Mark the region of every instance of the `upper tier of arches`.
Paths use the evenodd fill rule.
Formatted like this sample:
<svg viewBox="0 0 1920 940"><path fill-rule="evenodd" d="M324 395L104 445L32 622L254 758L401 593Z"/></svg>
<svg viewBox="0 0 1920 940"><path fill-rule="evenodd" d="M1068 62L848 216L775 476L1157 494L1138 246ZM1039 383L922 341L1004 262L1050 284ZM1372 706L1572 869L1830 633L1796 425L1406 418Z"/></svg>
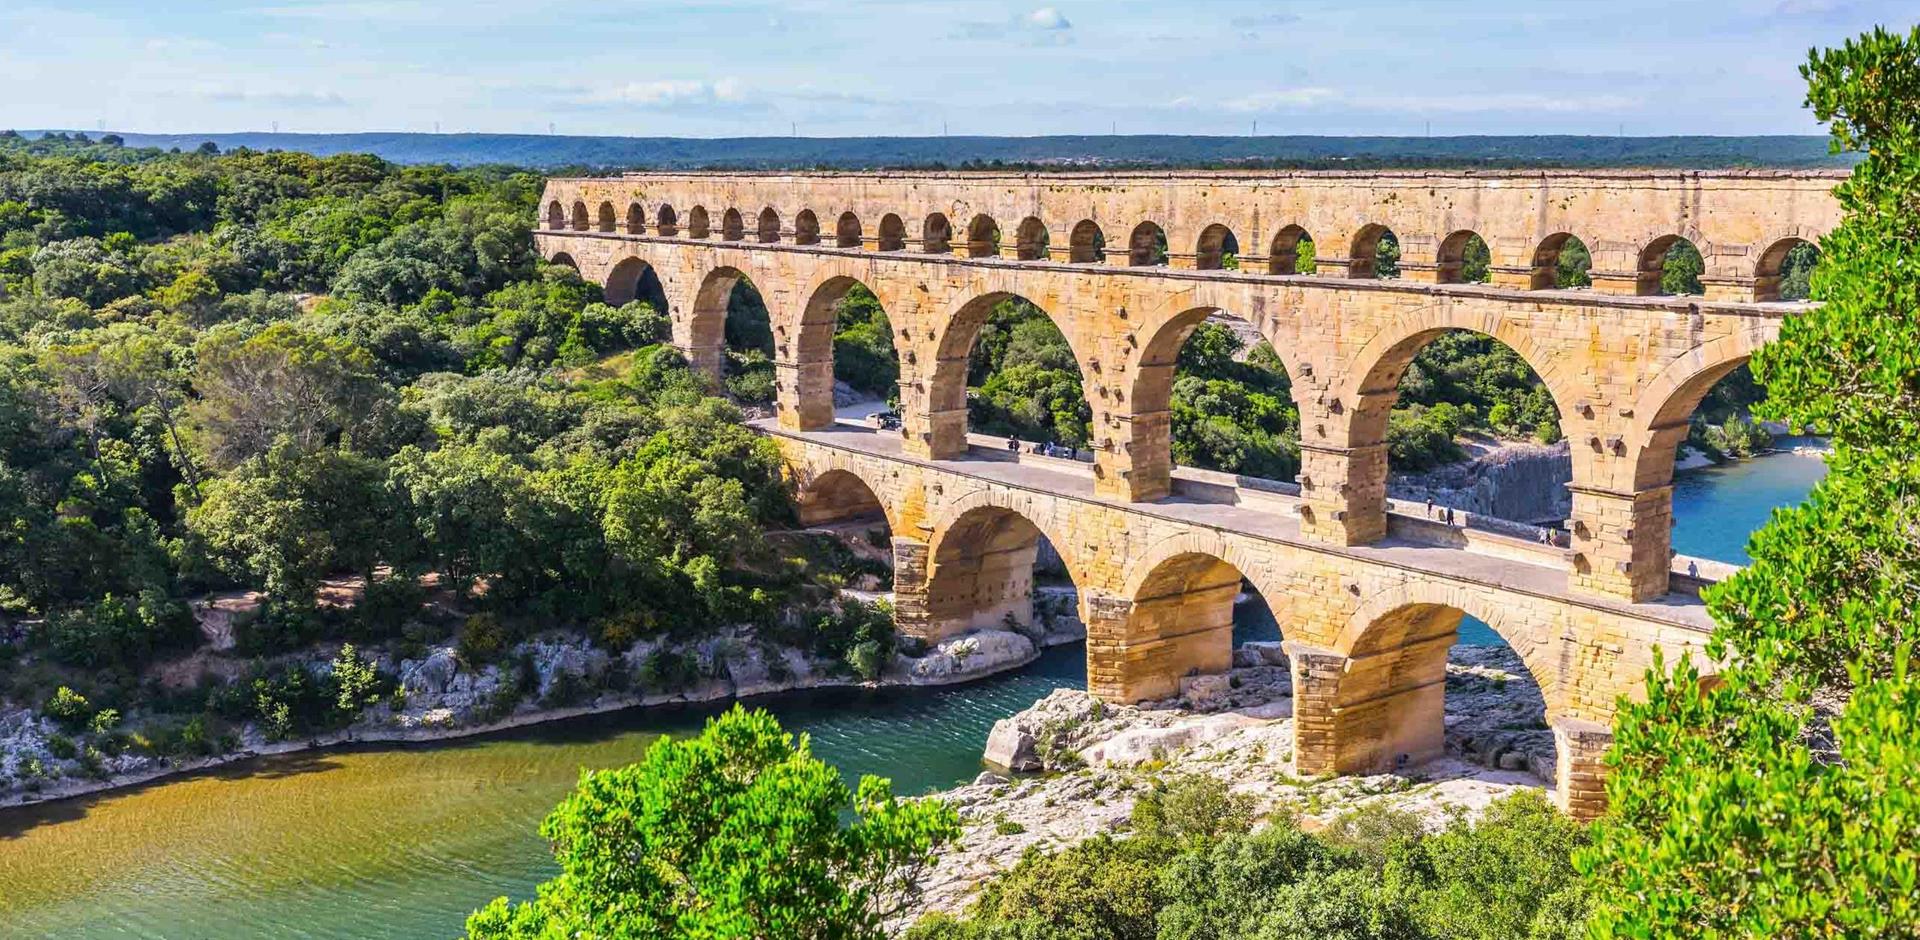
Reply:
<svg viewBox="0 0 1920 940"><path fill-rule="evenodd" d="M1816 240L1820 229L1806 224L1779 228L1748 244L1715 243L1694 225L1678 232L1659 225L1611 232L1602 220L1541 235L1502 236L1490 225L1433 224L1396 216L1394 205L1371 206L1367 215L1331 222L1315 219L1311 209L1291 219L1283 209L1257 215L1250 221L1215 218L1185 226L1169 215L1151 214L1136 218L1054 217L1032 212L1003 216L960 206L924 211L905 206L873 216L856 207L795 204L791 206L734 204L710 210L704 201L685 208L666 200L565 200L549 199L541 224L549 230L796 245L841 250L924 253L1015 261L1225 270L1274 276L1315 276L1363 279L1393 277L1442 283L1482 283L1513 290L1544 290L1585 285L1604 292L1646 295L1697 292L1719 301L1782 301L1783 268L1793 248ZM1692 249L1699 276L1681 279L1695 288L1675 290L1666 274L1676 244ZM1570 245L1581 254L1582 274L1575 282L1556 274ZM822 236L822 218L835 219L832 234ZM720 225L709 225L709 212L720 213Z"/></svg>

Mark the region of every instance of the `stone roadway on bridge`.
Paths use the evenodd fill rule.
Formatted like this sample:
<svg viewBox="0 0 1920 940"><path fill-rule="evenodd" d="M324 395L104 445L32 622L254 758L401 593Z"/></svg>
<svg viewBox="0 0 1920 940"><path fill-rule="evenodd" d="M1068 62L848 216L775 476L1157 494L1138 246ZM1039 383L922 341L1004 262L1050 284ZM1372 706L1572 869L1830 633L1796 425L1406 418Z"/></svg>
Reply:
<svg viewBox="0 0 1920 940"><path fill-rule="evenodd" d="M986 442L1005 441L973 434L973 445L964 459L925 459L906 454L899 434L877 430L844 415L829 428L807 431L780 430L772 417L749 422L759 432L799 439L808 443L932 468L1022 490L1084 501L1117 510L1257 537L1331 555L1344 556L1410 571L1425 572L1554 600L1565 604L1609 611L1708 633L1713 621L1698 596L1675 592L1637 604L1570 590L1565 552L1540 553L1548 563L1534 564L1477 550L1429 544L1394 535L1366 546L1336 547L1303 537L1299 518L1275 510L1199 500L1177 494L1151 503L1126 502L1095 496L1092 465L1022 454L1019 458ZM1540 552L1524 540L1477 532L1476 539L1509 542L1515 550Z"/></svg>

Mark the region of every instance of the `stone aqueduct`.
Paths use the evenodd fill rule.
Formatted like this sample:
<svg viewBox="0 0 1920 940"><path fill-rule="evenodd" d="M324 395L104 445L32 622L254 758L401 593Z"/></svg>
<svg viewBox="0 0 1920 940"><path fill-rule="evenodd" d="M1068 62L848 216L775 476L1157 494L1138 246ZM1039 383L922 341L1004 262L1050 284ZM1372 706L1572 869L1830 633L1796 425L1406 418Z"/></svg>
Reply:
<svg viewBox="0 0 1920 940"><path fill-rule="evenodd" d="M1698 646L1709 621L1671 561L1671 472L1696 403L1801 307L1777 301L1784 255L1835 225L1834 173L1590 171L1437 173L649 174L549 182L537 241L546 258L571 263L619 303L643 291L668 305L676 344L699 369L719 373L728 295L743 276L759 288L772 317L778 397L774 433L794 466L809 518L883 511L895 537L897 602L904 627L935 637L1025 613L1037 537L1055 545L1077 586L1089 634L1089 690L1124 701L1168 694L1183 676L1227 667L1233 597L1243 576L1268 598L1286 631L1295 678L1296 760L1303 774L1381 769L1438 752L1445 655L1464 611L1485 620L1511 642L1539 681L1560 747L1558 801L1580 816L1599 811L1606 730L1618 695L1635 693L1655 647ZM1456 328L1497 337L1524 357L1551 390L1574 455L1570 549L1437 526L1389 511L1385 429L1401 375L1427 341ZM1298 495L1173 466L1168 403L1178 350L1198 324L1217 313L1246 319L1272 343L1291 375L1303 433ZM1060 327L1076 354L1093 418L1093 465L969 449L965 390L968 353L994 305L1013 295L1032 301ZM896 333L903 427L897 436L833 424L834 304L857 282L877 295ZM1706 297L1658 296L1662 257L1679 237L1701 249ZM1593 289L1554 290L1556 256L1571 235L1591 249ZM1491 284L1460 284L1464 245L1477 233L1489 249ZM1401 245L1401 279L1375 278L1375 250L1389 230ZM1314 270L1296 271L1302 239L1314 240Z"/></svg>

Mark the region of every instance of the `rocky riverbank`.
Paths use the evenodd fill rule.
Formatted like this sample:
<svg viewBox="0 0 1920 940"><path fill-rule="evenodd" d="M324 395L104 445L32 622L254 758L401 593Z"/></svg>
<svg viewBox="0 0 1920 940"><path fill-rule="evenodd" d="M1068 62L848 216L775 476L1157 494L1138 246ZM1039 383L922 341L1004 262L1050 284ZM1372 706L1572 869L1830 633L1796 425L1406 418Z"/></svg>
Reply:
<svg viewBox="0 0 1920 940"><path fill-rule="evenodd" d="M1454 812L1474 812L1518 788L1544 788L1553 777L1554 747L1538 688L1510 648L1455 646L1448 665L1446 704L1446 756L1405 773L1303 780L1292 773L1292 701L1286 659L1278 644L1250 644L1236 651L1234 669L1227 675L1189 680L1180 698L1134 706L1108 706L1078 690L1057 689L1028 709L995 725L983 758L1009 772L985 772L974 783L940 794L959 808L965 830L961 839L941 855L928 877L919 907L897 927L932 911L959 912L986 878L1011 866L1028 850L1055 851L1103 832L1124 834L1136 797L1172 774L1207 774L1254 798L1263 816L1294 815L1311 829L1361 807L1380 804L1417 813L1437 825Z"/></svg>
<svg viewBox="0 0 1920 940"><path fill-rule="evenodd" d="M417 658L396 659L384 648L364 651L378 671L397 680L396 692L366 709L358 721L339 731L297 739L271 740L259 722L245 723L232 750L203 757L173 758L126 751L112 755L88 754L76 747L75 736L38 710L0 705L0 807L31 804L118 788L253 757L359 742L414 742L447 740L583 715L668 704L707 703L834 686L929 686L965 682L1028 665L1045 647L1084 640L1084 628L1073 614L1073 596L1055 591L1038 599L1038 626L1030 631L979 630L924 647L907 641L871 682L854 676L840 663L822 661L802 650L763 644L745 627L727 628L694 643L638 642L616 654L596 647L580 634L553 630L516 645L495 661L483 664L465 663L454 646L437 646ZM202 675L230 677L244 670L247 662L202 650L191 659ZM332 646L313 649L298 660L312 675L325 675L338 649Z"/></svg>

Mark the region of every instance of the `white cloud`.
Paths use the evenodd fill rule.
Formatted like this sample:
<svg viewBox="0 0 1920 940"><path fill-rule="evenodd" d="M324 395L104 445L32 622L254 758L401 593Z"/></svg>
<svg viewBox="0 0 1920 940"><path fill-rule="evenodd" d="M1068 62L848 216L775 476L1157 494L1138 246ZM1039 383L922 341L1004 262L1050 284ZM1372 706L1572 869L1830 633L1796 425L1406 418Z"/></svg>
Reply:
<svg viewBox="0 0 1920 940"><path fill-rule="evenodd" d="M241 88L224 85L202 85L193 90L194 97L213 102L233 104L256 104L283 107L336 107L348 104L348 99L336 92L328 90L312 90Z"/></svg>
<svg viewBox="0 0 1920 940"><path fill-rule="evenodd" d="M650 108L670 108L722 104L739 104L748 98L745 89L737 79L725 78L716 81L692 80L659 80L628 83L588 90L580 99L581 103L630 105Z"/></svg>
<svg viewBox="0 0 1920 940"><path fill-rule="evenodd" d="M1028 14L1023 18L1023 22L1030 27L1042 30L1064 30L1072 28L1071 22L1054 7L1043 7Z"/></svg>

